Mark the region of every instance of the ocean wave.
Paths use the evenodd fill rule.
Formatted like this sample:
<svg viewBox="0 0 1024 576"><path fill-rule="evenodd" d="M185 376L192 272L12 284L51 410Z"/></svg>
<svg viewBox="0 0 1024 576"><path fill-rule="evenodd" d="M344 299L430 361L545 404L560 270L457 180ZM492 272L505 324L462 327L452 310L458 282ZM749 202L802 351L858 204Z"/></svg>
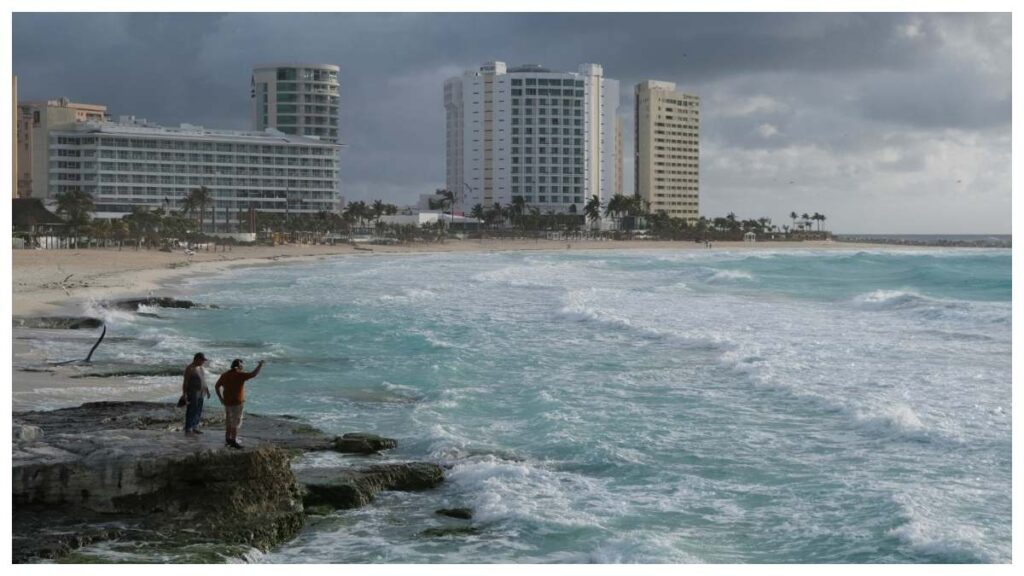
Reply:
<svg viewBox="0 0 1024 576"><path fill-rule="evenodd" d="M612 494L607 494L595 480L573 474L556 472L530 462L512 462L495 458L459 462L447 473L446 479L468 495L473 504L475 520L484 523L513 520L518 522L548 524L564 527L592 527L606 520L586 510L594 508L581 505L583 501L605 500L615 502Z"/></svg>
<svg viewBox="0 0 1024 576"><path fill-rule="evenodd" d="M1002 323L1009 324L1011 320L1010 303L982 302L936 298L923 295L912 290L875 290L853 297L853 304L859 308L878 311L899 311L912 313L929 320L972 320L984 323Z"/></svg>
<svg viewBox="0 0 1024 576"><path fill-rule="evenodd" d="M902 519L901 524L887 531L888 535L896 538L906 546L912 554L926 557L935 562L944 563L982 563L1005 562L1010 560L997 558L986 550L988 539L984 533L976 527L959 523L943 514L938 514L922 501L925 499L917 495L901 494L893 497L893 501L900 507Z"/></svg>
<svg viewBox="0 0 1024 576"><path fill-rule="evenodd" d="M754 275L749 272L738 270L717 270L708 278L708 282L730 281L737 280L745 280L750 281L754 280Z"/></svg>
<svg viewBox="0 0 1024 576"><path fill-rule="evenodd" d="M928 429L910 406L903 404L897 404L878 412L855 411L851 413L856 422L866 431L887 436L893 436L905 439L924 441L930 440L931 436Z"/></svg>
<svg viewBox="0 0 1024 576"><path fill-rule="evenodd" d="M608 564L663 563L686 564L705 563L700 557L678 549L678 538L670 534L655 535L647 531L633 531L610 538L588 553L582 561L587 563Z"/></svg>
<svg viewBox="0 0 1024 576"><path fill-rule="evenodd" d="M719 364L733 372L741 375L758 388L773 390L815 405L820 413L840 415L852 426L867 434L898 440L906 440L920 442L932 442L938 440L955 441L926 425L910 405L898 401L889 403L881 408L874 405L885 401L884 398L848 398L842 389L818 389L806 386L801 379L788 377L779 364L771 359L771 354L747 345L723 352L719 358Z"/></svg>
<svg viewBox="0 0 1024 576"><path fill-rule="evenodd" d="M449 349L460 348L459 345L449 342L439 337L433 332L429 330L425 330L413 329L408 332L421 337L433 348L438 349Z"/></svg>
<svg viewBox="0 0 1024 576"><path fill-rule="evenodd" d="M392 301L407 302L418 302L437 298L438 294L432 290L419 288L404 288L401 294L385 294L378 297L380 301L388 302Z"/></svg>

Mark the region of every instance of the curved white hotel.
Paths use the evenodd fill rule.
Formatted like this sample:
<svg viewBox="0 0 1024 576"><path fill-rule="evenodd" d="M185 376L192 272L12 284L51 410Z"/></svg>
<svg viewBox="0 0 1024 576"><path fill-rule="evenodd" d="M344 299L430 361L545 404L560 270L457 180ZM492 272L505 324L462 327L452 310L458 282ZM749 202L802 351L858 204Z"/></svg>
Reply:
<svg viewBox="0 0 1024 576"><path fill-rule="evenodd" d="M469 211L476 203L488 208L495 203L510 204L516 196L546 212L582 214L585 203L594 194L606 203L614 192L619 163L615 161L615 121L619 98L618 81L605 78L600 64L582 64L576 73L552 71L536 64L508 68L504 62L492 62L445 81L444 100L447 117L446 180L448 189L456 195L458 210Z"/></svg>
<svg viewBox="0 0 1024 576"><path fill-rule="evenodd" d="M193 189L204 186L212 193L217 214L234 214L251 209L284 214L313 213L336 210L338 201L338 146L321 140L285 134L274 130L259 132L212 130L186 124L178 128L159 126L126 116L118 122L83 122L52 130L50 134L49 196L76 189L91 193L96 207L96 216L103 218L119 217L138 207L182 209L184 197Z"/></svg>
<svg viewBox="0 0 1024 576"><path fill-rule="evenodd" d="M252 116L253 128L258 131L271 127L287 134L319 138L334 143L339 142L339 66L330 64L271 64L256 66L253 71L251 82Z"/></svg>

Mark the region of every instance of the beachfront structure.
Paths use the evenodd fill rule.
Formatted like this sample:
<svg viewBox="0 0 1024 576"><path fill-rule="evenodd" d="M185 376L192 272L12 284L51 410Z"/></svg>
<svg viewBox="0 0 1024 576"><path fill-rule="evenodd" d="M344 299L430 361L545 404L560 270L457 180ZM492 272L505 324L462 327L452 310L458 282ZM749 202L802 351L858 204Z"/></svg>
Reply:
<svg viewBox="0 0 1024 576"><path fill-rule="evenodd" d="M131 117L121 117L118 122L88 122L75 124L50 132L50 196L79 188L93 196L97 218L116 218L130 212L133 207L162 208L182 211L185 195L204 185L215 200L207 209L226 215L234 222L238 214L249 209L288 215L339 210L339 146L321 140L286 134L272 129L261 132L214 130L186 124L176 127L164 127Z"/></svg>
<svg viewBox="0 0 1024 576"><path fill-rule="evenodd" d="M699 97L679 91L674 83L648 80L635 85L635 194L649 202L651 212L661 212L696 223L699 217Z"/></svg>
<svg viewBox="0 0 1024 576"><path fill-rule="evenodd" d="M519 196L527 204L547 212L582 214L585 203L595 194L605 202L612 196L616 175L614 134L619 95L618 81L604 77L602 66L595 64L582 64L576 72L556 72L533 64L509 68L504 62L496 61L447 80L444 87L444 104L446 111L446 186L456 197L456 211L467 213L478 203L486 209L497 203L508 206Z"/></svg>
<svg viewBox="0 0 1024 576"><path fill-rule="evenodd" d="M17 182L17 197L47 199L49 188L49 172L50 160L49 135L52 130L88 121L104 121L107 117L107 108L103 105L76 103L67 98L60 98L55 100L37 101L19 103L17 118L17 142L18 154L15 162Z"/></svg>
<svg viewBox="0 0 1024 576"><path fill-rule="evenodd" d="M257 131L273 128L287 134L317 138L333 143L339 143L339 66L329 64L305 64L298 63L261 65L254 68L251 79L252 121L253 129Z"/></svg>

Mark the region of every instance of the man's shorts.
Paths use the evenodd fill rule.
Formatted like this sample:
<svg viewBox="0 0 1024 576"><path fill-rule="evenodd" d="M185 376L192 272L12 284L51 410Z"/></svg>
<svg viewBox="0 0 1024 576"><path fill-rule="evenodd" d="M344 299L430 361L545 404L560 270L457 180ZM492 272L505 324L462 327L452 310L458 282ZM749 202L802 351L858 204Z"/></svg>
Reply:
<svg viewBox="0 0 1024 576"><path fill-rule="evenodd" d="M243 404L231 406L225 406L226 422L227 425L233 428L238 428L242 422L243 414Z"/></svg>

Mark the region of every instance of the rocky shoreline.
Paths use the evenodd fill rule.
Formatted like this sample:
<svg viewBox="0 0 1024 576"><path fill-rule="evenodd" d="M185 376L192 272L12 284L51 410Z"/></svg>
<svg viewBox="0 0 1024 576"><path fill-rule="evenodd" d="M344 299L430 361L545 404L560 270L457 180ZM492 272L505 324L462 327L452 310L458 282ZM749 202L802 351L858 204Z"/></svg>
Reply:
<svg viewBox="0 0 1024 576"><path fill-rule="evenodd" d="M224 419L220 411L210 409L202 422L208 433L187 437L181 433L182 410L171 404L148 402L96 402L58 410L13 413L13 561L19 563L73 559L74 552L84 546L105 542L131 543L169 553L192 551L194 561L224 561L242 556L253 548L264 551L295 537L309 515L368 505L381 490L426 490L438 486L444 479L443 469L435 463L394 461L380 454L397 446L394 440L370 434L329 435L292 416L247 415L242 435L246 448L240 451L224 447L220 432ZM332 451L353 455L351 465L332 468L291 468L295 457L314 451ZM354 455L378 455L371 464Z"/></svg>

